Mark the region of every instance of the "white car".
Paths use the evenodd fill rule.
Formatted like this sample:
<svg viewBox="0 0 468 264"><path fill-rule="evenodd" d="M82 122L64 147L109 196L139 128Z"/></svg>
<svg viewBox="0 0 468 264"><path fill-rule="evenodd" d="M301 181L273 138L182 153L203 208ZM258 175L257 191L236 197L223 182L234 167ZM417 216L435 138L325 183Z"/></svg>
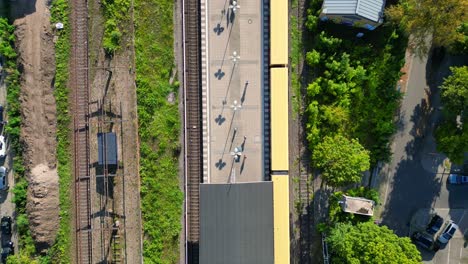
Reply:
<svg viewBox="0 0 468 264"><path fill-rule="evenodd" d="M7 170L4 166L0 166L0 190L4 190L8 189L7 176Z"/></svg>
<svg viewBox="0 0 468 264"><path fill-rule="evenodd" d="M0 135L0 158L1 158L5 157L6 153L6 148L5 139L3 135Z"/></svg>
<svg viewBox="0 0 468 264"><path fill-rule="evenodd" d="M454 233L458 230L458 227L451 219L446 226L442 234L439 235L438 241L443 244L447 244L452 237L453 237Z"/></svg>

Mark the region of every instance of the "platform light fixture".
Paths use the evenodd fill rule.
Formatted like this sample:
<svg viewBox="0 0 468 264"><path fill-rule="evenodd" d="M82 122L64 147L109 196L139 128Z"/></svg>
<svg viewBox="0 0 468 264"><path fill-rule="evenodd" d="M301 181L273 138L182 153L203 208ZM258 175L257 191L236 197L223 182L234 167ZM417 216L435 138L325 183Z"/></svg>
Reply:
<svg viewBox="0 0 468 264"><path fill-rule="evenodd" d="M240 9L240 5L236 2L238 1L233 1L231 5L229 5L229 7L234 13L238 10L236 9Z"/></svg>
<svg viewBox="0 0 468 264"><path fill-rule="evenodd" d="M237 64L237 63L240 59L240 57L237 52L238 51L234 51L232 55L230 57L233 63L236 64Z"/></svg>

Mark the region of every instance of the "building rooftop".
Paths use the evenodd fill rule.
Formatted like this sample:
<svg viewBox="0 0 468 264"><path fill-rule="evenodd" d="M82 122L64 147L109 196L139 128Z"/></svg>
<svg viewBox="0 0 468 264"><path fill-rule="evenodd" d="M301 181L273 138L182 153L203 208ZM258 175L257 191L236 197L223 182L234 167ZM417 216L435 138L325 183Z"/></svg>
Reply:
<svg viewBox="0 0 468 264"><path fill-rule="evenodd" d="M216 263L230 264L247 263L269 264L274 263L273 186L273 182L253 182L249 183L223 184L200 184L200 262L205 264Z"/></svg>
<svg viewBox="0 0 468 264"><path fill-rule="evenodd" d="M357 214L364 215L372 216L374 211L375 202L372 200L367 199L359 197L354 197L343 195L343 199L340 202L343 211L345 212Z"/></svg>

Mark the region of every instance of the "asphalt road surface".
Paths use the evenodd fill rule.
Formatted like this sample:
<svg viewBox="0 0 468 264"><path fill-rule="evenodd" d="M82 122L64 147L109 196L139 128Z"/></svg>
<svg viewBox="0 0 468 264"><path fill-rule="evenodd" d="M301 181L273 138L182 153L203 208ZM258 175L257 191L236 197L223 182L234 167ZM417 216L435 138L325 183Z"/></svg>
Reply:
<svg viewBox="0 0 468 264"><path fill-rule="evenodd" d="M463 65L463 58L457 57L445 56L438 59L414 58L409 70L409 77L405 96L402 102L399 116L398 127L392 146L393 156L392 161L383 167L379 175L381 184L380 189L382 196L381 218L382 224L386 225L401 236L408 236L411 216L417 211L424 208L436 208L442 210L448 210L448 219L452 209L468 209L468 186L450 186L445 183L450 172L447 165L446 158L443 154L437 153L433 133L440 116L440 96L437 88L442 82L444 77L449 75L449 65ZM463 234L467 230L461 230ZM467 250L463 248L458 250Z"/></svg>

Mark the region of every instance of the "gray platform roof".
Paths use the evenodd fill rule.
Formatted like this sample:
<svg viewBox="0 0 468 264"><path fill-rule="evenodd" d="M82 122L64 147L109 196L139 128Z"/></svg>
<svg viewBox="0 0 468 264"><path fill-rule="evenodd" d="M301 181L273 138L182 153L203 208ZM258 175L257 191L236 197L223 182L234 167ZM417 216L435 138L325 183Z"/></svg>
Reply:
<svg viewBox="0 0 468 264"><path fill-rule="evenodd" d="M273 182L253 182L251 183L221 184L200 184L200 263L207 264L215 263L232 264L270 264L274 263L273 218Z"/></svg>
<svg viewBox="0 0 468 264"><path fill-rule="evenodd" d="M385 4L385 0L324 0L323 5L323 13L326 14L356 15L358 15L367 19L377 22L381 19L381 14L383 11Z"/></svg>

